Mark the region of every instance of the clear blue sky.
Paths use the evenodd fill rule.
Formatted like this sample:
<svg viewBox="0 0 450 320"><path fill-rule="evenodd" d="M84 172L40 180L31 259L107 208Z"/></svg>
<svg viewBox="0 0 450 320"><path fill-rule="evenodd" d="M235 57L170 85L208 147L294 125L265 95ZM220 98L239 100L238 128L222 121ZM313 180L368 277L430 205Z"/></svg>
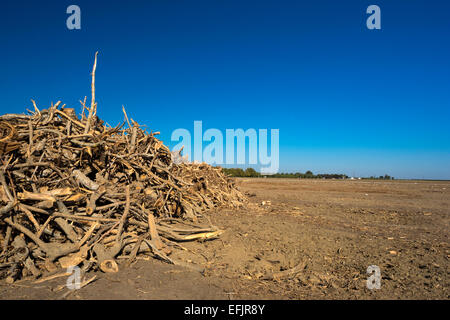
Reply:
<svg viewBox="0 0 450 320"><path fill-rule="evenodd" d="M41 108L47 108L51 101L61 100L69 106L78 108L80 99L90 95L90 75L95 51L100 51L96 81L99 116L114 126L123 119L121 109L122 103L132 118L156 131L161 131L161 138L171 147L170 134L177 128L193 129L193 120L203 120L203 128L256 128L280 128L280 171L307 171L367 176L388 174L400 178L427 178L450 179L450 1L389 0L327 1L233 1L180 1L165 0L153 1L40 1L2 1L0 8L0 71L1 113L19 113L31 107L30 99L35 99ZM381 7L381 30L367 30L365 9L373 3ZM81 30L67 30L66 7L75 3L81 7Z"/></svg>

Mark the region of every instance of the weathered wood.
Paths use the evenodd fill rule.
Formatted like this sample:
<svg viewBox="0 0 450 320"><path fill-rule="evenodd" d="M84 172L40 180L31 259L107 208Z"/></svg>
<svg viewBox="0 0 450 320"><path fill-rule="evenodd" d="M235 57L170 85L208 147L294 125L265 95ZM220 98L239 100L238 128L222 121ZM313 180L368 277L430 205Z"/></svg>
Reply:
<svg viewBox="0 0 450 320"><path fill-rule="evenodd" d="M120 254L129 253L128 264L145 253L171 263L182 264L170 257L171 249L183 247L172 243L184 241L203 241L220 236L222 231L212 226L199 225L198 221L206 211L219 206L237 206L245 203L245 198L220 168L202 164L175 161L172 152L156 136L160 132L148 133L143 126L129 118L123 106L124 121L115 127L106 126L98 117L95 90L96 54L92 74L90 107L86 107L86 97L82 104L82 117L78 117L74 109L65 107L60 101L41 111L33 100L34 111L28 115L8 114L0 116L0 228L2 242L2 253L0 257L0 266L14 267L9 274L9 281L14 281L24 273L37 276L46 270L60 269L62 264L78 263L98 269L115 270L115 260ZM20 263L13 262L18 256L10 242L21 234L25 236L27 258ZM80 253L82 245L90 254L90 260Z"/></svg>

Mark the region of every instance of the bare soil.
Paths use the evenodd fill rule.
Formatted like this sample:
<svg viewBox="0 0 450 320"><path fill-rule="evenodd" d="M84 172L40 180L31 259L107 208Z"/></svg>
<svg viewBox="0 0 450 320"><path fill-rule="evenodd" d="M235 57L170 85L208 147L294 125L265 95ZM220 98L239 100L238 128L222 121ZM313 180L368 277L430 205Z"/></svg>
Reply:
<svg viewBox="0 0 450 320"><path fill-rule="evenodd" d="M249 195L248 207L238 210L218 210L208 214L212 223L227 231L218 240L182 244L187 250L175 252L173 256L182 261L205 268L204 273L150 259L146 261L141 260L127 268L121 266L119 272L114 274L96 273L97 281L67 295L66 299L449 299L449 232L450 182L440 181L405 181L258 179L238 179L238 186ZM67 290L62 288L67 278L61 278L39 284L23 281L12 284L0 283L0 298L5 299L61 299ZM371 265L379 266L381 273L381 289L367 289L367 268ZM271 275L300 266L300 271L283 278L271 279Z"/></svg>

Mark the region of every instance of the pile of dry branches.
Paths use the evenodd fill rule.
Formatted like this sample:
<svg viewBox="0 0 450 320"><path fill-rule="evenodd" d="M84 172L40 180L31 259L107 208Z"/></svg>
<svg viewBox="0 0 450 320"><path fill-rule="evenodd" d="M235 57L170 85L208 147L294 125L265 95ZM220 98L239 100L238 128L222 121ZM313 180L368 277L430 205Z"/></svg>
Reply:
<svg viewBox="0 0 450 320"><path fill-rule="evenodd" d="M92 98L90 108L86 107L86 98L82 103L83 111L79 118L73 109L67 108L59 102L44 110L39 110L33 100L35 110L26 115L8 114L0 116L0 227L0 278L6 278L10 282L27 276L38 277L44 273L77 265L86 271L93 267L106 272L117 271L116 258L124 258L130 263L139 255L146 254L174 263L180 263L170 258L170 253L182 241L203 240L219 236L223 232L210 224L206 227L198 224L198 217L206 210L223 205L240 206L245 198L235 187L232 180L224 175L221 169L212 167L206 164L174 163L172 153L162 142L155 137L158 133L149 133L136 122L128 118L124 110L124 123L113 128L103 124L96 114L97 106L95 99L95 61L92 76Z"/></svg>

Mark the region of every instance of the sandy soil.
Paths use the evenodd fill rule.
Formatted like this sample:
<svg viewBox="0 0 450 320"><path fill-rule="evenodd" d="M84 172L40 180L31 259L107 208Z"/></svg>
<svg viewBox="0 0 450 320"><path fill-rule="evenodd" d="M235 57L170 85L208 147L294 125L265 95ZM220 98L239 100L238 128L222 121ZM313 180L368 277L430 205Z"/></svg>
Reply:
<svg viewBox="0 0 450 320"><path fill-rule="evenodd" d="M208 214L212 223L226 230L221 239L199 243L183 243L187 250L174 252L173 257L205 269L203 273L171 265L152 259L148 261L141 260L127 268L121 267L117 274L91 273L87 278L97 275L96 281L79 290L70 292L67 299L449 299L449 261L450 255L449 238L450 182L422 181L341 181L278 179L239 179L238 184L249 197L248 207L238 210L218 210ZM5 299L60 299L68 290L64 288L65 277L38 284L23 281L10 285L0 282L0 298ZM379 266L381 273L381 289L367 289L367 268L371 265ZM294 268L298 271L281 278L277 273Z"/></svg>

